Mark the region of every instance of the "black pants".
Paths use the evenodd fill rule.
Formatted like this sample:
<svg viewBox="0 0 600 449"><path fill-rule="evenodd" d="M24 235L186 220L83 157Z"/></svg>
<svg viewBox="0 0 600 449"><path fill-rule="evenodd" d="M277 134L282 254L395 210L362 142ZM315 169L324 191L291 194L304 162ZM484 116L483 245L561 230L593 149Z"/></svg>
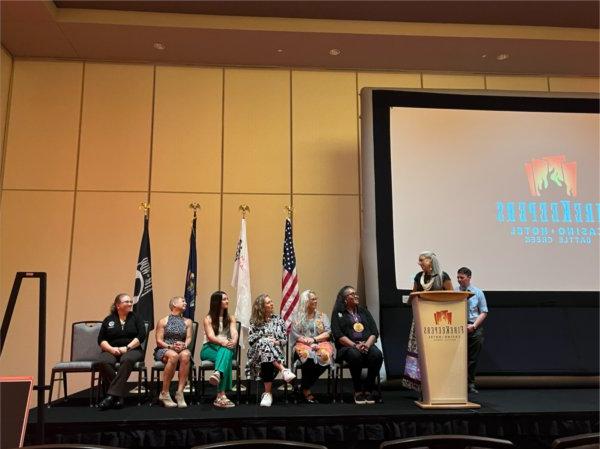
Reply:
<svg viewBox="0 0 600 449"><path fill-rule="evenodd" d="M143 360L143 355L141 350L136 348L118 357L103 351L96 363L96 368L100 373L104 385L108 385L108 389L107 394L115 396L124 397L127 393L127 380L136 362ZM120 364L118 371L116 373L115 366L118 361Z"/></svg>
<svg viewBox="0 0 600 449"><path fill-rule="evenodd" d="M475 376L478 359L479 355L481 351L484 339L483 328L478 328L473 332L468 335L468 384L475 384Z"/></svg>
<svg viewBox="0 0 600 449"><path fill-rule="evenodd" d="M373 390L375 385L375 380L380 370L383 360L383 356L380 350L375 346L371 346L366 354L355 348L345 347L339 349L337 360L346 362L349 366L355 392L365 391L369 392ZM368 369L366 380L363 381L361 377L363 367Z"/></svg>
<svg viewBox="0 0 600 449"><path fill-rule="evenodd" d="M315 363L313 359L307 359L301 366L302 377L300 382L302 390L309 390L320 376L323 373L327 370L327 366L322 366Z"/></svg>
<svg viewBox="0 0 600 449"><path fill-rule="evenodd" d="M278 374L278 371L275 367L272 362L265 362L260 364L260 377L263 382L272 382Z"/></svg>

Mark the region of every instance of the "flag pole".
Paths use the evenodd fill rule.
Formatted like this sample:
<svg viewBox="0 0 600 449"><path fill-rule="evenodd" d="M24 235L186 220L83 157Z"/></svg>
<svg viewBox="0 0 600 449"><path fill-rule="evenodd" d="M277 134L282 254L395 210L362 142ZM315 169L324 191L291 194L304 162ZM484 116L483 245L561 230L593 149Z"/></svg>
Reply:
<svg viewBox="0 0 600 449"><path fill-rule="evenodd" d="M293 207L288 205L286 205L285 207L284 205L284 210L285 210L287 214L287 218L291 220L292 220L293 212Z"/></svg>
<svg viewBox="0 0 600 449"><path fill-rule="evenodd" d="M149 218L150 204L146 202L141 202L139 206L139 209L144 211L144 216Z"/></svg>

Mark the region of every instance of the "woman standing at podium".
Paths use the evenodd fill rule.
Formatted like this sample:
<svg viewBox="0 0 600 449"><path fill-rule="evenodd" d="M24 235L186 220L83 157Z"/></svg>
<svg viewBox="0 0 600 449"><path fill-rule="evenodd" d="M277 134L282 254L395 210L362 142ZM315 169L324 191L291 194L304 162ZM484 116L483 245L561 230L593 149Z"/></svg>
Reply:
<svg viewBox="0 0 600 449"><path fill-rule="evenodd" d="M441 269L437 256L431 251L425 251L419 254L418 264L422 270L415 275L412 292L422 291L449 290L453 290L453 286L449 275ZM414 321L413 319L410 329L405 367L402 383L405 387L416 391L420 391L420 374L417 343Z"/></svg>

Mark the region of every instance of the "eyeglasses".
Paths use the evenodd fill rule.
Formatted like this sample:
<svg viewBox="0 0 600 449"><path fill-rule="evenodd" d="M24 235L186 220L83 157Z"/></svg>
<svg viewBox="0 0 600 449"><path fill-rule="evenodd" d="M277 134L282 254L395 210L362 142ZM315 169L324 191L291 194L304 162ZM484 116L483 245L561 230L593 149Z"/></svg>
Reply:
<svg viewBox="0 0 600 449"><path fill-rule="evenodd" d="M358 298L359 296L356 292L353 292L349 293L345 296L348 297L354 297Z"/></svg>
<svg viewBox="0 0 600 449"><path fill-rule="evenodd" d="M131 300L124 300L126 301L121 301L121 304L126 303L133 303L133 301Z"/></svg>

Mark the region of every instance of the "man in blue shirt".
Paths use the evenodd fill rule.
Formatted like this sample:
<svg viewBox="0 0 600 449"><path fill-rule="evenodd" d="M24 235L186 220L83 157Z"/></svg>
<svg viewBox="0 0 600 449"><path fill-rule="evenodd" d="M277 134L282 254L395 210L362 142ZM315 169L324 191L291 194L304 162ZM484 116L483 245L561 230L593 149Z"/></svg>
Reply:
<svg viewBox="0 0 600 449"><path fill-rule="evenodd" d="M482 325L488 314L488 310L485 297L482 290L471 284L472 271L467 267L463 267L458 270L457 279L459 286L456 290L465 291L469 291L475 294L468 299L468 323L467 327L468 337L468 385L469 393L478 393L475 387L475 375L477 362L483 343L483 330Z"/></svg>

